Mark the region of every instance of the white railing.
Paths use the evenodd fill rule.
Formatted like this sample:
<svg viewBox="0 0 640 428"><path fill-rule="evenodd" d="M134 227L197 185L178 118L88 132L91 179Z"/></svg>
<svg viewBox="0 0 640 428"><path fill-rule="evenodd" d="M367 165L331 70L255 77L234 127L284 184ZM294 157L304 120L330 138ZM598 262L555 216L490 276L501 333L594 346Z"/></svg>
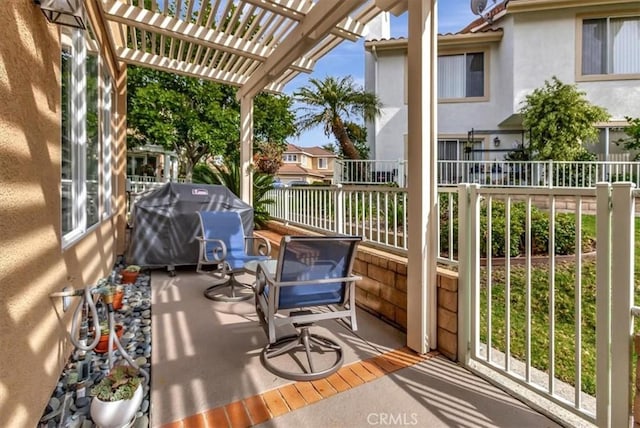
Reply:
<svg viewBox="0 0 640 428"><path fill-rule="evenodd" d="M407 248L406 217L406 189L377 186L370 187L360 186L312 186L308 187L294 187L273 189L267 196L276 202L268 208L272 218L291 224L331 233L361 235L371 244L383 246L388 249L406 253Z"/></svg>
<svg viewBox="0 0 640 428"><path fill-rule="evenodd" d="M468 184L439 188L439 263L457 264L460 277L459 344L461 359L469 368L530 400L534 395L547 402L534 401L554 415L568 414L599 426L624 426L630 415L631 343L632 324L634 243L634 196L629 183L601 183L595 188L498 188ZM362 235L368 244L406 255L408 240L406 212L407 189L382 186L311 186L274 189L268 196L276 201L269 209L273 219L322 232ZM540 250L561 247L569 255L537 255ZM589 234L595 234L596 252L589 245ZM546 228L548 239L538 233ZM594 199L598 210L592 210ZM597 336L592 335L597 324Z"/></svg>
<svg viewBox="0 0 640 428"><path fill-rule="evenodd" d="M407 190L403 188L382 186L311 186L280 188L271 190L266 197L275 200L274 204L268 206L269 213L273 219L318 231L339 234L349 234L362 235L368 243L402 255L406 255L408 246L407 219ZM441 205L440 212L441 219L449 220L440 222L439 239L439 263L453 265L457 264L457 237L454 219L457 214L457 190L452 188L439 189Z"/></svg>
<svg viewBox="0 0 640 428"><path fill-rule="evenodd" d="M438 179L440 185L452 185L462 183L477 183L484 186L533 187L569 187L592 188L599 182L609 182L630 181L638 185L640 177L640 162L609 162L599 161L581 162L547 161L533 162L517 161L438 161Z"/></svg>
<svg viewBox="0 0 640 428"><path fill-rule="evenodd" d="M137 194L153 189L163 186L166 182L172 181L182 183L188 182L183 178L179 178L175 180L166 180L163 178L159 179L153 176L127 175L127 191L133 194Z"/></svg>
<svg viewBox="0 0 640 428"><path fill-rule="evenodd" d="M630 183L602 184L593 189L506 189L481 187L477 185L459 185L459 248L464 249L459 255L460 291L459 348L466 366L512 390L525 388L528 392L515 393L556 415L569 412L601 427L629 426L631 391L631 357L634 244L634 201ZM540 228L540 211L535 209L535 200L548 199L546 227ZM596 256L586 254L585 239L589 230L595 231ZM586 214L587 199L596 199L598 213ZM532 394L549 401L548 406L533 398ZM565 257L557 254L562 246L570 255ZM549 254L537 257L536 250L546 249ZM548 241L539 233L546 229ZM571 231L573 242L563 232ZM568 206L574 207L569 214L565 212ZM560 204L565 214L558 214Z"/></svg>
<svg viewBox="0 0 640 428"><path fill-rule="evenodd" d="M438 186L449 186L464 183L476 183L486 186L513 187L582 187L593 188L597 182L609 182L630 181L640 188L640 162L624 161L593 161L577 162L555 161L524 161L440 160L437 164ZM373 160L338 160L334 175L334 184L394 184L402 187L406 185L407 161Z"/></svg>
<svg viewBox="0 0 640 428"><path fill-rule="evenodd" d="M379 184L385 184L389 185L394 184L400 187L404 187L406 183L407 172L406 167L407 162L403 160L337 160L334 172L334 184L362 184L366 185Z"/></svg>

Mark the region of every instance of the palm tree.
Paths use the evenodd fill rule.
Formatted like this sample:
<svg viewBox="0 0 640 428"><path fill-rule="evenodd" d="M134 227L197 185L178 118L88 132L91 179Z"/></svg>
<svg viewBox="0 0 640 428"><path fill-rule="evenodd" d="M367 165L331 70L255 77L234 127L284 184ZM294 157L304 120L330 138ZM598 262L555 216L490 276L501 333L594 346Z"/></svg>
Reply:
<svg viewBox="0 0 640 428"><path fill-rule="evenodd" d="M341 78L327 77L321 80L311 78L308 86L303 87L294 93L295 100L306 105L297 109L304 112L298 120L298 127L301 131L322 125L326 136L333 134L347 159L360 159L359 153L351 140L346 126L353 116L367 120L371 120L380 115L381 103L376 95L365 91L361 88L355 85L351 76Z"/></svg>

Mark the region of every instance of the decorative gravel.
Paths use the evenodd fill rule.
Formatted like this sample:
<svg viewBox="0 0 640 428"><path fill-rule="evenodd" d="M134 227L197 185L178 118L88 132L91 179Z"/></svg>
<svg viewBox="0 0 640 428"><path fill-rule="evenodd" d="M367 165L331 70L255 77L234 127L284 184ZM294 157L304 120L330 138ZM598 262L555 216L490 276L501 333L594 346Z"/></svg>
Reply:
<svg viewBox="0 0 640 428"><path fill-rule="evenodd" d="M99 382L108 372L108 353L101 354L91 351L84 353L75 350L62 371L59 380L43 413L39 427L44 428L64 427L73 428L87 428L96 426L91 419L89 412L92 398L90 391L93 385ZM115 313L115 323L124 325L124 332L120 340L125 350L137 364L151 375L151 299L150 278L148 274L141 272L135 284L124 285L123 307ZM150 399L149 395L150 385L144 387L144 398L132 427L137 428L145 428L149 426L149 417ZM127 364L118 351L114 351L114 365Z"/></svg>

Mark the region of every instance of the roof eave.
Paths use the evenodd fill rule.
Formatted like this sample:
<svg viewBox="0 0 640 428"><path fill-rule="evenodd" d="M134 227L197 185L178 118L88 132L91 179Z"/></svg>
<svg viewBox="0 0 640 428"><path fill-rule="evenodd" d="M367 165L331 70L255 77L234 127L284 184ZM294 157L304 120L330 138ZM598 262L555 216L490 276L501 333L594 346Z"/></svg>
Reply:
<svg viewBox="0 0 640 428"><path fill-rule="evenodd" d="M508 13L517 13L528 12L557 9L596 6L617 5L627 3L637 3L638 0L511 0L507 6Z"/></svg>

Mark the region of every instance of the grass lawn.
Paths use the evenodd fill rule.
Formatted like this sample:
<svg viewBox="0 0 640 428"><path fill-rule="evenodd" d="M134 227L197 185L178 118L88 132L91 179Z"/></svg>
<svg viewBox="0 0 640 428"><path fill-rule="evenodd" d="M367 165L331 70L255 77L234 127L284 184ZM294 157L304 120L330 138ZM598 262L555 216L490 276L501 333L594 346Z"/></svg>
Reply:
<svg viewBox="0 0 640 428"><path fill-rule="evenodd" d="M555 274L555 317L555 368L556 377L575 386L576 317L576 285L575 262L556 263ZM533 267L531 274L531 363L533 367L547 372L550 350L549 326L550 278L549 267L540 265ZM582 290L580 295L581 313L580 321L582 340L581 356L582 362L582 391L595 396L595 322L595 260L591 259L582 262L581 284ZM526 322L526 270L524 266L512 266L510 281L510 317L511 327L510 336L512 356L524 361L525 356ZM505 286L506 281L504 268L493 266L491 294L492 312L491 325L492 348L505 352L505 321L506 317ZM487 302L486 271L483 267L481 271L481 339L484 343L487 338ZM635 267L636 291L640 289L638 280L640 276L640 218L635 219ZM584 215L582 224L584 232L595 236L595 215Z"/></svg>

